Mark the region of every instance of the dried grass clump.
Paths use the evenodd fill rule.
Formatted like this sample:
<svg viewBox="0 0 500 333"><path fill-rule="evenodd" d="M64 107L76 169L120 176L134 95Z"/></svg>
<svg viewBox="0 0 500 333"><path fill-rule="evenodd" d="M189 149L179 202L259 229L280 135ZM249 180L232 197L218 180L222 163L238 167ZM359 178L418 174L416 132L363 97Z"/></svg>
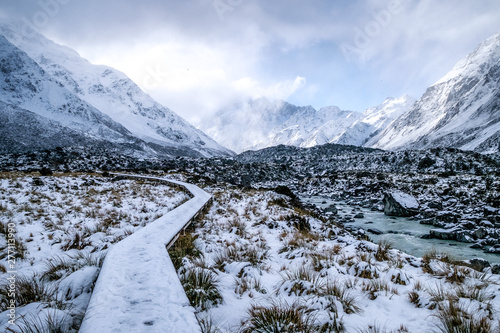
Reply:
<svg viewBox="0 0 500 333"><path fill-rule="evenodd" d="M254 305L248 311L249 317L241 327L241 333L272 333L277 332L300 333L309 333L318 332L318 328L315 324L315 317L308 311L307 307L297 304L299 303L288 304L283 302L281 303L274 303L267 307Z"/></svg>

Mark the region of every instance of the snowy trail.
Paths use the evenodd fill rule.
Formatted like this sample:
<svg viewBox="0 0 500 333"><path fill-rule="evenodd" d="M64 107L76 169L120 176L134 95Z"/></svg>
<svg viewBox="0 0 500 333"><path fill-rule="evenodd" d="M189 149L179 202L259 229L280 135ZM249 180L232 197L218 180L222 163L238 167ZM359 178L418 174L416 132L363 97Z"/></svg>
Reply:
<svg viewBox="0 0 500 333"><path fill-rule="evenodd" d="M166 247L177 235L210 201L211 196L197 186L177 181L152 177L132 176L136 178L145 178L164 181L185 187L195 197L113 246L107 254L81 327L80 333L111 332L164 332L187 333L200 332L200 328L194 313L167 252Z"/></svg>

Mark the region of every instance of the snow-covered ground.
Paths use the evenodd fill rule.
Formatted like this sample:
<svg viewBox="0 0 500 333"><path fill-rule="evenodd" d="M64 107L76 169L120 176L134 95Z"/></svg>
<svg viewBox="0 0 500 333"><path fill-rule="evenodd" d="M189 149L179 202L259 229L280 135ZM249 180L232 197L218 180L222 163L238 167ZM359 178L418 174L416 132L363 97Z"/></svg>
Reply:
<svg viewBox="0 0 500 333"><path fill-rule="evenodd" d="M168 180L189 190L193 197L189 200L119 243L110 250L105 260L79 333L110 332L156 332L161 333L167 331L179 333L192 333L201 332L192 308L177 277L175 269L167 254L165 246L170 243L210 200L211 196L207 193L194 185Z"/></svg>
<svg viewBox="0 0 500 333"><path fill-rule="evenodd" d="M335 221L299 207L287 196L264 190L244 190L231 186L215 185L203 189L213 195L214 203L208 212L198 219L192 232L180 238L170 250L172 261L178 264L178 278L197 313L202 332L240 332L270 331L309 332L443 332L451 325L476 325L476 332L497 332L500 318L500 277L486 271L481 273L468 268L451 264L446 255L431 252L423 258L417 258L392 249L386 244L378 245L353 236L337 225ZM2 230L0 243L3 249L0 302L3 312L0 318L1 328L21 329L8 324L9 274L4 272L12 269L7 257L8 223L15 222L15 236L25 248L24 259L16 260L17 282L24 282L17 292L21 303L16 306L17 324L28 323L39 326L51 323L62 325L64 332L76 331L90 297L104 252L115 243L188 199L186 195L167 186L135 180L114 181L95 175L68 175L35 178L32 174L0 174L0 214ZM147 320L148 313L137 313ZM141 242L147 242L143 237L134 237Z"/></svg>
<svg viewBox="0 0 500 333"><path fill-rule="evenodd" d="M194 240L195 248L183 260L178 272L192 303L197 306L199 319L206 332L279 332L287 328L289 332L446 332L447 326L471 323L486 328L474 332L493 332L498 329L500 302L499 276L450 264L446 255L431 252L423 258L417 258L392 249L386 244L378 245L352 236L329 220L294 206L288 197L270 191L242 190L233 187L213 188L214 204L189 237Z"/></svg>
<svg viewBox="0 0 500 333"><path fill-rule="evenodd" d="M2 312L0 318L0 332L8 328L18 332L27 324L41 326L51 321L62 326L64 332L77 331L87 305L104 256L110 247L173 209L189 199L188 195L170 186L145 180L126 180L112 181L99 175L83 174L69 174L41 177L31 174L2 173L0 177L0 245L2 249L0 263L0 308ZM8 293L12 274L17 282L15 317L17 326L8 323L9 303L12 298ZM8 247L10 238L16 241L16 247ZM13 254L15 261L9 261L9 254Z"/></svg>

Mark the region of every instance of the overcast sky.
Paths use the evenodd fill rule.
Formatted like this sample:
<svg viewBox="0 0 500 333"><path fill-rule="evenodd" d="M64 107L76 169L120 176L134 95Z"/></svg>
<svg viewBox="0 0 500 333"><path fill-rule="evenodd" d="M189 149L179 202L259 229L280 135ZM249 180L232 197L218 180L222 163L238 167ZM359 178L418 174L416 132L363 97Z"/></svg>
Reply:
<svg viewBox="0 0 500 333"><path fill-rule="evenodd" d="M0 0L0 12L4 15L29 22L49 38L74 49L93 63L108 65L123 71L158 101L194 123L229 103L248 96L281 98L298 105L311 105L317 108L334 104L343 109L360 111L380 103L388 96L397 97L406 93L418 98L422 93L486 38L500 30L500 1L494 0L199 0Z"/></svg>

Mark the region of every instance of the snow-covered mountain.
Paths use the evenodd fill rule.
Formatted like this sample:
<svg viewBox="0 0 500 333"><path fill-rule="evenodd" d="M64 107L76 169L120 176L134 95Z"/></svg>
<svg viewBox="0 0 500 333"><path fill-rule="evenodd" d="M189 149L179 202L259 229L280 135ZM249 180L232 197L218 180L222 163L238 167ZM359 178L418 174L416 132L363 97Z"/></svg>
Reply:
<svg viewBox="0 0 500 333"><path fill-rule="evenodd" d="M367 142L365 146L386 149L403 149L408 148L417 149L440 146L487 152L499 151L500 135L500 33L489 38L478 46L472 53L458 63L452 70L436 83L428 88L425 93L410 110L395 121L388 127L373 137Z"/></svg>
<svg viewBox="0 0 500 333"><path fill-rule="evenodd" d="M393 121L406 112L412 107L416 100L416 99L406 94L398 98L389 97L384 102L377 106L366 109L363 113L362 118L355 122L349 127L344 132L335 143L341 144L361 146L372 136L389 126Z"/></svg>
<svg viewBox="0 0 500 333"><path fill-rule="evenodd" d="M230 151L220 145L170 110L156 102L124 74L110 67L94 65L79 56L75 51L55 43L38 34L24 36L16 25L0 24L1 62L2 72L0 100L12 106L9 112L12 120L13 109L36 113L39 117L33 117L45 124L58 124L72 131L82 137L90 137L94 140L124 143L135 145L134 149L144 151L149 154L199 156L208 156L231 155Z"/></svg>
<svg viewBox="0 0 500 333"><path fill-rule="evenodd" d="M296 106L284 101L271 101L263 98L255 100L249 100L223 109L210 119L205 120L201 126L204 131L220 143L237 152L252 150L284 144L301 147L311 147L328 143L337 143L349 145L362 145L370 136L384 128L400 115L409 109L415 100L407 95L399 98L389 98L380 105L362 112L340 110L337 106L326 107L316 110L310 106L302 107Z"/></svg>

